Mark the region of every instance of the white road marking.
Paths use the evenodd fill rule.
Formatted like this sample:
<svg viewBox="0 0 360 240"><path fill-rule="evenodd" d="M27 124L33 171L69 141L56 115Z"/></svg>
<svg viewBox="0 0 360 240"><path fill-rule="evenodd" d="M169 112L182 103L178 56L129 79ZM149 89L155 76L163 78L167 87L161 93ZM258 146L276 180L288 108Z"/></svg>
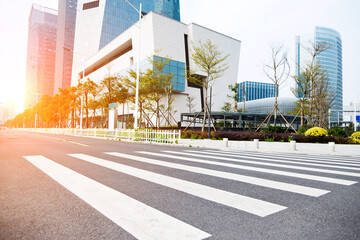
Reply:
<svg viewBox="0 0 360 240"><path fill-rule="evenodd" d="M314 158L314 156L304 157L305 156L287 155L269 154L263 153L265 154L253 153L253 154L236 151L228 150L224 151L218 150L211 150L207 149L203 151L209 152L213 152L230 154L238 156L244 156L263 157L267 157L275 159L283 158L287 158L294 159L300 161L310 162L327 163L343 165L354 166L359 166L360 168L360 162L355 160L333 159L335 158L324 158L322 157Z"/></svg>
<svg viewBox="0 0 360 240"><path fill-rule="evenodd" d="M309 171L325 173L340 175L358 177L360 177L360 173L347 172L341 171L323 169L306 167L297 166L281 164L270 163L258 162L250 161L224 157L214 156L204 156L200 154L187 153L183 152L167 151L163 151L163 152L183 155L195 157L204 157L213 159L220 160L232 161L242 163L246 163L265 166L276 167L287 168L292 169Z"/></svg>
<svg viewBox="0 0 360 240"><path fill-rule="evenodd" d="M280 175L305 179L330 183L338 184L342 185L346 185L348 186L357 183L356 181L351 181L342 179L325 177L307 174L289 172L285 171L275 170L264 168L245 166L240 165L236 164L220 162L204 160L202 159L191 158L180 156L171 155L167 154L163 154L150 152L139 151L139 153L151 155L156 156L164 157L186 161L202 163L233 168L247 170L267 173Z"/></svg>
<svg viewBox="0 0 360 240"><path fill-rule="evenodd" d="M265 153L237 151L235 150L227 150L222 152L228 152L246 155L257 156L266 156L278 158L285 157L303 159L317 160L321 162L322 161L337 161L353 163L360 163L360 159L357 160L355 157L350 157L344 156L340 157L330 156L332 157L321 155L322 156L310 155L306 155L282 153L277 153L279 152L273 153ZM208 151L219 151L217 150L205 150Z"/></svg>
<svg viewBox="0 0 360 240"><path fill-rule="evenodd" d="M315 166L331 168L342 169L360 171L360 165L358 164L353 164L357 166L358 167L338 166L333 166L336 165L336 164L340 165L344 165L344 164L332 162L321 162L324 163L329 163L325 164L313 163L317 161L309 160L302 160L294 158L291 158L291 160L287 160L273 159L269 158L266 156L262 157L258 157L243 155L228 153L220 152L215 152L203 151L200 153L204 154L211 155L210 154L218 156L229 156L248 159L252 159L270 162L276 162L285 163L298 164L311 166ZM186 152L199 153L199 151L190 150L186 150ZM334 164L335 165L328 165L329 164ZM304 162L299 162L299 161L303 161Z"/></svg>
<svg viewBox="0 0 360 240"><path fill-rule="evenodd" d="M136 168L106 160L83 154L70 154L68 155L94 164L95 164L145 180L151 182L165 186L180 191L202 198L221 204L228 206L262 217L264 217L282 210L286 209L286 207L271 203L261 200L221 190L195 183L171 177ZM127 155L128 159L135 156Z"/></svg>
<svg viewBox="0 0 360 240"><path fill-rule="evenodd" d="M180 164L166 162L147 158L114 152L110 152L105 154L126 158L142 162L158 165L166 167L178 169L191 172L197 173L220 178L243 182L259 186L291 192L310 196L314 197L318 197L327 193L330 191L320 189L303 186L292 184L285 183L276 181L253 177L219 171L202 168L189 166Z"/></svg>
<svg viewBox="0 0 360 240"><path fill-rule="evenodd" d="M180 240L187 239L204 239L210 237L211 235L179 220L148 206L115 190L71 170L42 156L25 156L26 159L56 181L70 191L107 217L115 223L138 239L143 240L176 239Z"/></svg>

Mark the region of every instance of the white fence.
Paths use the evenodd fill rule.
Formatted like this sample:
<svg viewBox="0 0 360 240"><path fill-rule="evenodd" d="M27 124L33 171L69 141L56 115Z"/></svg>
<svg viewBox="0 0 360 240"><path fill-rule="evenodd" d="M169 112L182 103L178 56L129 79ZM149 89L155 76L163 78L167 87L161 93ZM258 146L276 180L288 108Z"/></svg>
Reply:
<svg viewBox="0 0 360 240"><path fill-rule="evenodd" d="M164 143L178 143L181 137L181 130L164 130L142 129L137 130L131 129L117 129L113 131L109 131L108 129L75 129L53 128L34 128L30 129L21 129L36 132L48 133L55 134L77 136L83 136L96 137L107 138L116 140L123 139L135 141L153 142Z"/></svg>

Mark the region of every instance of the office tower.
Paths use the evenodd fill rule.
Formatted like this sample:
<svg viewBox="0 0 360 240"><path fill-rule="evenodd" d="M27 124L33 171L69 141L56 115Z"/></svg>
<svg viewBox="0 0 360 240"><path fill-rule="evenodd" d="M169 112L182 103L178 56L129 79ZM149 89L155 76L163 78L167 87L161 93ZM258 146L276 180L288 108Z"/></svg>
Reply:
<svg viewBox="0 0 360 240"><path fill-rule="evenodd" d="M332 29L323 27L315 27L315 43L317 44L325 41L330 47L329 49L325 51L318 55L316 59L321 65L322 69L326 70L328 79L329 89L331 93L334 98L333 105L331 108L331 121L337 121L339 115L341 119L343 116L343 91L342 68L342 43L340 34L336 31Z"/></svg>
<svg viewBox="0 0 360 240"><path fill-rule="evenodd" d="M33 4L29 18L27 52L26 80L25 99L25 107L29 107L33 105L44 95L52 96L54 91L54 80L55 66L56 44L57 20L57 11L52 9Z"/></svg>
<svg viewBox="0 0 360 240"><path fill-rule="evenodd" d="M324 27L320 27L316 26L315 29L314 34L311 39L313 43L318 44L326 42L329 47L328 49L321 53L316 57L316 62L320 64L322 69L326 71L328 80L328 86L330 93L333 98L333 104L330 110L331 112L331 122L337 122L338 118L342 118L343 114L343 91L342 68L342 43L340 34L336 31L332 29ZM309 45L309 41L304 41L304 39L299 39L302 37L297 36L296 41L296 73L299 77L301 72L306 66L305 65L309 59L309 54L306 49Z"/></svg>
<svg viewBox="0 0 360 240"><path fill-rule="evenodd" d="M58 7L57 33L56 52L55 76L54 91L55 95L57 93L59 88L65 88L70 87L71 83L72 64L73 58L73 52L71 51L74 47L75 24L76 22L77 0L59 0Z"/></svg>
<svg viewBox="0 0 360 240"><path fill-rule="evenodd" d="M250 101L259 99L275 97L275 84L271 83L257 82L249 81L245 81L238 84L238 100L239 102L243 102L245 97L245 101ZM280 96L278 95L278 91L277 90L277 96Z"/></svg>
<svg viewBox="0 0 360 240"><path fill-rule="evenodd" d="M80 67L85 61L122 33L139 20L139 14L128 2L130 2L138 11L141 3L142 5L142 14L145 15L151 11L153 11L174 19L180 21L179 0L133 0L129 1L123 0L107 0L99 1L79 0L76 21L76 27L74 47L74 55L73 66L76 68ZM72 81L75 81L74 76L73 77Z"/></svg>

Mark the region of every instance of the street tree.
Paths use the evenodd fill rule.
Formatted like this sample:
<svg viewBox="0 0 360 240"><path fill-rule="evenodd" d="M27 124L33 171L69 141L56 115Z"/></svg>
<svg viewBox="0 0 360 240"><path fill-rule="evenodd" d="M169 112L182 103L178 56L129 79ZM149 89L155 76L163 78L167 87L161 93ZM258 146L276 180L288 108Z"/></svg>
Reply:
<svg viewBox="0 0 360 240"><path fill-rule="evenodd" d="M278 108L278 101L277 103L279 89L282 84L286 81L289 75L290 71L290 65L288 59L288 55L287 50L284 49L283 45L271 45L271 58L269 62L263 66L263 70L266 76L274 83L275 87L275 99L273 111L271 112L270 116L270 118L273 112L274 114L274 123L276 126L277 117L277 113L281 114Z"/></svg>
<svg viewBox="0 0 360 240"><path fill-rule="evenodd" d="M214 45L210 40L206 40L205 42L199 41L196 47L193 43L191 57L194 62L196 66L195 69L187 72L187 77L189 81L194 83L201 87L204 91L204 105L205 105L203 110L204 114L202 128L203 132L205 127L206 117L209 115L208 110L209 109L208 102L208 91L214 80L220 78L228 68L230 66L225 62L229 55L231 54L223 55L223 52L218 49L218 46ZM197 72L201 72L205 75L194 74ZM209 121L210 124L210 118Z"/></svg>
<svg viewBox="0 0 360 240"><path fill-rule="evenodd" d="M165 108L166 113L167 117L166 118L169 126L170 124L170 118L172 107L173 98L172 94L173 88L172 80L174 75L165 71L165 67L170 63L171 59L169 58L164 58L156 57L155 60L148 58L149 63L151 64L152 68L147 69L145 76L145 81L149 90L148 99L156 104L154 105L150 104L150 109L152 109L155 114L156 118L156 127L159 128L161 123L160 118L160 111ZM167 106L165 107L160 104L160 101L166 96L166 102Z"/></svg>
<svg viewBox="0 0 360 240"><path fill-rule="evenodd" d="M326 73L321 69L321 65L316 59L317 56L331 47L325 42L321 42L319 43L311 43L309 47L306 47L306 51L310 58L310 60L306 63L304 68L301 70L299 65L300 75L296 75L293 77L296 83L296 87L292 89L293 94L297 97L300 104L300 110L299 108L301 119L301 127L304 123L305 116L309 115L312 116L312 113L315 106L314 101L316 97L317 93L323 92L324 88L327 88L326 83ZM323 88L319 92L319 88ZM312 124L313 120L309 122Z"/></svg>
<svg viewBox="0 0 360 240"><path fill-rule="evenodd" d="M233 100L234 102L234 112L238 112L238 100L239 102L238 92L239 84L237 83L233 84L235 85L231 84L228 86L230 91L234 94L230 95L226 95L229 96L227 97Z"/></svg>

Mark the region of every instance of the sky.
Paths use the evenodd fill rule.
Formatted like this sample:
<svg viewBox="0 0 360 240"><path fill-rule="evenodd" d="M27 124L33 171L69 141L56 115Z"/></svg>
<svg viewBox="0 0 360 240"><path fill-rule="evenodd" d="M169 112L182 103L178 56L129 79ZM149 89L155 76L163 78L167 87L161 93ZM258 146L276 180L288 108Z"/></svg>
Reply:
<svg viewBox="0 0 360 240"><path fill-rule="evenodd" d="M241 41L239 71L237 81L253 81L270 82L263 71L263 65L269 61L271 56L271 44L283 44L288 53L291 63L295 58L295 36L314 33L314 26L322 26L331 28L339 32L342 38L343 60L343 88L344 104L348 105L353 99L360 100L360 78L356 72L360 65L360 0L229 0L180 0L181 21L185 23L193 22L237 39ZM23 110L27 40L28 18L33 3L54 9L58 9L58 0L0 0L0 103L16 106L18 112ZM290 89L294 84L292 79L288 78L287 82L281 86L280 96L292 96ZM296 72L292 64L292 73Z"/></svg>

